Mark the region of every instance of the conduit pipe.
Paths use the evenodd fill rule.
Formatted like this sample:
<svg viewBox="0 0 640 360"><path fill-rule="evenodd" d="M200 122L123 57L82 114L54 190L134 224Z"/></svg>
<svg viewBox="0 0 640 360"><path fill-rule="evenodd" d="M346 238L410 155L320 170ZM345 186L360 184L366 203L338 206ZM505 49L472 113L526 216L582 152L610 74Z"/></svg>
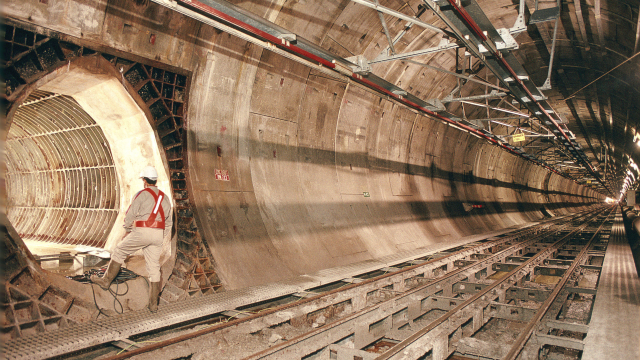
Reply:
<svg viewBox="0 0 640 360"><path fill-rule="evenodd" d="M557 122L537 99L519 77L508 62L504 59L503 54L499 51L495 45L485 34L470 14L454 0L447 0L454 10L454 11L463 21L470 30L480 39L485 47L495 58L498 62L511 76L518 85L520 89L524 91L532 103L536 105L539 110L548 118L555 128L568 143L567 147L574 151L576 154L580 154L573 144L571 140ZM591 164L582 157L578 155L576 157L582 162L590 173L611 193L611 191L601 179L598 173L596 173ZM509 87L502 78L505 86ZM519 98L518 102L523 102Z"/></svg>
<svg viewBox="0 0 640 360"><path fill-rule="evenodd" d="M175 2L160 0L151 0L161 5L179 12L196 20L204 22L203 16L207 19L207 23L221 30L250 41L246 38L246 34L254 39L256 44L270 51L281 49L296 56L292 59L309 66L308 60L317 63L319 67L325 67L335 71L370 89L383 94L392 99L402 104L454 127L486 140L513 154L542 167L547 170L577 183L575 180L561 173L544 163L525 153L489 134L439 114L427 108L429 104L410 94L396 86L372 74L364 76L357 73L351 69L357 65L334 55L296 35L265 20L232 5L222 0L213 0L191 1L179 0Z"/></svg>

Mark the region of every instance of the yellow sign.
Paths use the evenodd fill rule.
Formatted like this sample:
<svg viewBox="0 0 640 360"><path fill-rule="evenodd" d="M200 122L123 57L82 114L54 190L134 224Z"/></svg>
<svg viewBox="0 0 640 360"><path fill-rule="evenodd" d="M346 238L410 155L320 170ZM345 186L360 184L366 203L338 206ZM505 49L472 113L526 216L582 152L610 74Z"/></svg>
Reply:
<svg viewBox="0 0 640 360"><path fill-rule="evenodd" d="M514 134L512 137L512 138L514 142L520 142L525 140L525 134L523 133L519 133L521 134Z"/></svg>

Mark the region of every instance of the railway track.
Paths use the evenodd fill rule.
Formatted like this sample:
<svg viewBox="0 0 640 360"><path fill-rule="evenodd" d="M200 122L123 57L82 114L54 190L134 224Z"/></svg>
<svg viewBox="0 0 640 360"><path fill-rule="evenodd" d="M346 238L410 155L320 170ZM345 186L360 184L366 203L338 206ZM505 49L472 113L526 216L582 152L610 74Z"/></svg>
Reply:
<svg viewBox="0 0 640 360"><path fill-rule="evenodd" d="M525 338L514 358L539 347L558 343L576 347L576 341L556 338L557 329L564 327L574 331L578 327L548 320L558 308L558 299L568 294L594 293L596 290L573 286L577 271L597 271L598 267L586 264L603 255L603 208L593 211L542 223L499 236L478 241L396 265L271 300L226 311L130 337L117 346L127 349L117 353L102 346L66 355L60 358L92 358L92 353L110 359L137 358L204 358L211 357L259 359L271 358L322 359L445 359L451 356L466 356L459 359L502 358L512 347L492 346L471 336L497 320L529 325L517 329ZM540 276L553 278L560 288L534 282ZM546 335L538 329L548 329Z"/></svg>
<svg viewBox="0 0 640 360"><path fill-rule="evenodd" d="M456 351L458 342L464 337L468 338L483 327L490 319L498 318L518 322L528 321L528 325L506 356L515 359L541 317L557 298L560 289L568 290L564 286L580 262L584 260L588 250L599 233L585 230L591 222L591 218L571 232L562 232L557 236L546 234L527 241L522 241L483 260L451 272L427 284L398 295L382 303L368 307L341 320L275 347L270 348L247 358L250 359L303 358L305 353L331 338L332 343L322 351L328 352L328 356L317 358L406 359L446 359ZM467 341L463 355L469 355L473 358L499 359L504 357L505 346ZM553 292L526 284L537 272L565 273ZM409 329L413 323L435 310L445 313L418 330ZM575 252L582 248L570 267L566 268L567 261L551 261L553 256L563 251ZM512 304L519 300L541 300L546 295L547 299L539 309ZM381 354L375 354L375 344L381 340L388 349ZM513 257L526 248L536 252L532 257ZM547 344L554 344L553 340L570 341L541 335L537 339L545 338ZM487 264L491 266L499 276L486 276ZM551 326L570 328L571 324L556 324ZM589 241L584 245L585 236L592 233ZM523 358L539 358L526 354ZM572 291L590 291L576 288Z"/></svg>

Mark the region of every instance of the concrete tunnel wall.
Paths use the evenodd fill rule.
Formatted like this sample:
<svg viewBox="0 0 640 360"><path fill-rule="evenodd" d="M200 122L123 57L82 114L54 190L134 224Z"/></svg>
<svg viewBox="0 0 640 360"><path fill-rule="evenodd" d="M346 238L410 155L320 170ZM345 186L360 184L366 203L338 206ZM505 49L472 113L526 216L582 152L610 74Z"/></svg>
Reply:
<svg viewBox="0 0 640 360"><path fill-rule="evenodd" d="M154 4L142 9L125 0L94 4L71 0L49 1L65 11L49 12L46 4L30 1L6 3L4 11L15 19L61 34L78 43L115 51L191 71L192 75L186 123L188 155L189 187L200 231L213 255L220 278L227 289L266 283L296 275L386 255L464 236L537 220L547 214L562 215L582 210L604 197L587 188L547 171L475 137L420 114L339 77L329 76ZM314 42L336 32L335 27L345 19L333 21L340 7L311 1L295 12L316 14L317 18L309 19L251 4L239 4ZM429 99L450 91L440 75L401 71L403 67L385 64L395 81ZM215 170L229 171L229 181L215 180ZM353 34L345 32L340 39L344 45L354 41ZM465 211L464 203L483 204L484 208ZM374 51L374 40L359 48L365 53ZM424 46L428 38L413 46Z"/></svg>

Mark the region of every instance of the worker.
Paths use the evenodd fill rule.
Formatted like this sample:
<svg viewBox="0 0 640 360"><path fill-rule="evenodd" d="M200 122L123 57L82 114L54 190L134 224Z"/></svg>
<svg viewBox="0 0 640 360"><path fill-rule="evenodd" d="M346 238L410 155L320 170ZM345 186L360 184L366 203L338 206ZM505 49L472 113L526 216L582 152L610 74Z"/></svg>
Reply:
<svg viewBox="0 0 640 360"><path fill-rule="evenodd" d="M171 203L164 193L156 187L158 174L154 166L146 166L140 174L144 184L144 189L138 192L133 198L130 206L126 213L124 224L126 232L122 240L115 248L103 277L92 275L90 280L105 290L109 289L110 284L116 277L126 257L138 250L142 249L149 277L150 286L149 297L149 310L154 313L157 311L161 277L159 261L164 237L169 236L172 224Z"/></svg>

